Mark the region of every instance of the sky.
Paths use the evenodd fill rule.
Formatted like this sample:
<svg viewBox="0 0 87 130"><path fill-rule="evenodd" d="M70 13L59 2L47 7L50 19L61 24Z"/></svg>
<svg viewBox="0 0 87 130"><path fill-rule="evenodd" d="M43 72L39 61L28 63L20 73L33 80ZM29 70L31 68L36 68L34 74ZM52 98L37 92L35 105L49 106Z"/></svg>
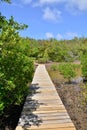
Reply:
<svg viewBox="0 0 87 130"><path fill-rule="evenodd" d="M87 37L87 0L12 0L12 4L8 4L4 2L1 2L0 5L0 11L2 14L3 15L7 17L8 20L11 16L14 16L14 18L17 22L26 24L29 26L28 29L24 30L20 32L20 35L24 37L28 37L36 39L46 39L55 38L59 40L62 39L71 39L75 37Z"/></svg>

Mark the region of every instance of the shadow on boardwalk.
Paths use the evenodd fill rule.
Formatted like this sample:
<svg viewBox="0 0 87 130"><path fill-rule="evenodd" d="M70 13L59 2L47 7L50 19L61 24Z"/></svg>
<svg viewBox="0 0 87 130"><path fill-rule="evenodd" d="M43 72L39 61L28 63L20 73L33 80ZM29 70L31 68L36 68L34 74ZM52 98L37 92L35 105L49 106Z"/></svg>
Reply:
<svg viewBox="0 0 87 130"><path fill-rule="evenodd" d="M38 100L34 100L33 101L32 96L39 92L36 91L40 88L39 87L38 84L32 84L30 87L31 94L27 96L23 109L22 114L21 112L21 117L20 117L18 125L23 127L24 130L27 130L27 126L28 128L32 126L33 125L35 126L39 126L42 122L42 120L35 114L32 112L36 111L37 107L38 109L40 105L43 105L43 103L38 103Z"/></svg>

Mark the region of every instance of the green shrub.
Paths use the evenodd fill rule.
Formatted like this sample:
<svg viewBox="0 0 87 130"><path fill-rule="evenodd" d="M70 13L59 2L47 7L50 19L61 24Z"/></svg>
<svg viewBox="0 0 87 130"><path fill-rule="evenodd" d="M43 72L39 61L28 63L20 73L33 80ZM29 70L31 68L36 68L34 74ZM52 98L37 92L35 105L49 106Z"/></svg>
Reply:
<svg viewBox="0 0 87 130"><path fill-rule="evenodd" d="M83 100L82 104L85 105L87 105L87 84L85 84L81 86L82 90Z"/></svg>
<svg viewBox="0 0 87 130"><path fill-rule="evenodd" d="M2 54L2 57L0 57L0 113L2 113L2 112L5 107L9 107L11 105L18 105L23 101L24 97L27 93L29 88L28 87L28 83L31 82L34 70L33 62L30 58L19 52L15 53L15 50L14 52L6 53L7 54Z"/></svg>
<svg viewBox="0 0 87 130"><path fill-rule="evenodd" d="M87 78L87 51L86 53L82 55L81 59L82 71L82 75Z"/></svg>
<svg viewBox="0 0 87 130"><path fill-rule="evenodd" d="M70 83L71 78L75 77L76 75L75 69L74 69L72 64L68 63L62 63L64 64L60 64L58 70L59 68L60 73L64 76L64 78L68 79Z"/></svg>
<svg viewBox="0 0 87 130"><path fill-rule="evenodd" d="M53 64L51 67L51 68L53 71L57 71L58 69L58 65Z"/></svg>
<svg viewBox="0 0 87 130"><path fill-rule="evenodd" d="M47 62L48 61L44 58L39 58L38 60L38 64L39 63L43 64Z"/></svg>
<svg viewBox="0 0 87 130"><path fill-rule="evenodd" d="M28 51L26 51L27 45L25 45L25 48L22 41L22 39L19 35L18 31L23 29L27 27L27 25L21 25L14 21L14 18L12 17L8 20L3 16L0 13L0 26L1 24L0 33L0 114L2 114L4 110L4 108L10 108L11 105L20 105L22 102L24 98L28 91L28 84L31 82L34 70L34 65L32 59L28 57L28 53L24 53Z"/></svg>

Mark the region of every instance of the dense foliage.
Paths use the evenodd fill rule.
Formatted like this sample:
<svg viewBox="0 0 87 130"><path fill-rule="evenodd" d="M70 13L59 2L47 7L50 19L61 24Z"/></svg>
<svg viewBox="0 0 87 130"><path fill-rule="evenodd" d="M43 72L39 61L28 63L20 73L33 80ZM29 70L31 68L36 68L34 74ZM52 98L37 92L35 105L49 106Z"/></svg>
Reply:
<svg viewBox="0 0 87 130"><path fill-rule="evenodd" d="M43 40L38 40L27 38L23 38L24 46L26 46L25 44L27 44L27 46L26 50L27 48L26 54L28 51L28 56L29 56L35 59L36 62L42 63L51 62L49 61L58 62L70 62L78 60L80 60L80 58L83 52L87 50L87 39L85 38L75 38L71 40L63 40L59 41L55 39Z"/></svg>
<svg viewBox="0 0 87 130"><path fill-rule="evenodd" d="M25 53L23 52L26 52L26 48L27 47L23 48L22 38L19 35L18 30L19 30L23 29L27 27L26 25L21 25L14 21L14 19L12 16L8 21L4 16L0 15L0 114L2 114L4 109L9 107L12 105L20 105L20 104L23 100L28 91L28 84L31 82L34 70L34 67L32 59Z"/></svg>

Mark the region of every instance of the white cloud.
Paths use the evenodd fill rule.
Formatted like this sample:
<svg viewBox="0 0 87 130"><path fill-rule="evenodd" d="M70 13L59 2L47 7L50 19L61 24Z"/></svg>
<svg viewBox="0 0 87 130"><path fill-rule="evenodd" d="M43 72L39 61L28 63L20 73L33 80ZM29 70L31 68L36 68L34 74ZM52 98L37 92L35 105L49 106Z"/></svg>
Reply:
<svg viewBox="0 0 87 130"><path fill-rule="evenodd" d="M61 34L57 34L56 38L59 40L63 39L63 36Z"/></svg>
<svg viewBox="0 0 87 130"><path fill-rule="evenodd" d="M75 12L76 11L87 11L87 0L37 0L38 5L46 5L46 4L50 5L53 4L51 5L55 4L59 5L57 4L61 3L70 10L71 8L71 11Z"/></svg>
<svg viewBox="0 0 87 130"><path fill-rule="evenodd" d="M56 38L59 40L64 39L73 39L74 37L78 37L78 34L75 32L65 32L67 33L63 34L58 33L55 37Z"/></svg>
<svg viewBox="0 0 87 130"><path fill-rule="evenodd" d="M25 4L30 4L32 1L33 0L20 0Z"/></svg>
<svg viewBox="0 0 87 130"><path fill-rule="evenodd" d="M41 4L57 4L62 3L69 6L73 8L76 8L82 11L87 10L87 0L39 0L37 1Z"/></svg>
<svg viewBox="0 0 87 130"><path fill-rule="evenodd" d="M33 7L41 6L50 5L48 6L53 5L54 5L62 2L66 0L37 0L33 3Z"/></svg>
<svg viewBox="0 0 87 130"><path fill-rule="evenodd" d="M66 3L67 7L79 10L79 11L83 11L87 10L87 0L67 0L69 1L66 0Z"/></svg>
<svg viewBox="0 0 87 130"><path fill-rule="evenodd" d="M22 4L18 4L13 2L11 5L17 7L22 8L23 7Z"/></svg>
<svg viewBox="0 0 87 130"><path fill-rule="evenodd" d="M58 33L57 35L53 35L53 33L49 32L48 32L44 35L46 35L46 38L50 39L51 38L55 38L59 40L64 39L73 39L74 37L78 37L78 34L74 32L67 32L64 34L62 34Z"/></svg>
<svg viewBox="0 0 87 130"><path fill-rule="evenodd" d="M78 2L78 8L81 10L87 10L87 0L81 0L76 2Z"/></svg>
<svg viewBox="0 0 87 130"><path fill-rule="evenodd" d="M54 37L52 33L48 32L47 31L46 36L48 39L49 39Z"/></svg>
<svg viewBox="0 0 87 130"><path fill-rule="evenodd" d="M39 0L39 3L42 4L52 4L61 2L61 0Z"/></svg>
<svg viewBox="0 0 87 130"><path fill-rule="evenodd" d="M60 21L61 16L61 12L59 10L55 9L53 9L53 10L48 7L43 10L44 14L43 15L43 19L47 20L51 20L57 22L59 19Z"/></svg>
<svg viewBox="0 0 87 130"><path fill-rule="evenodd" d="M34 7L38 7L39 6L43 8L45 7L46 9L46 6L49 6L49 9L51 5L54 9L56 4L57 7L57 5L62 4L64 10L67 9L70 13L75 14L82 13L80 12L87 11L87 0L19 0L23 2L21 3L28 4L32 3L33 8Z"/></svg>
<svg viewBox="0 0 87 130"><path fill-rule="evenodd" d="M87 0L21 0L23 3L30 4L31 2L36 5L40 6L43 5L47 5L45 4L49 5L53 4L51 5L56 4L62 3L66 6L67 4L67 7L74 8L76 8L82 11L87 10Z"/></svg>
<svg viewBox="0 0 87 130"><path fill-rule="evenodd" d="M65 35L66 38L70 38L70 39L78 36L78 34L74 32L67 32Z"/></svg>

